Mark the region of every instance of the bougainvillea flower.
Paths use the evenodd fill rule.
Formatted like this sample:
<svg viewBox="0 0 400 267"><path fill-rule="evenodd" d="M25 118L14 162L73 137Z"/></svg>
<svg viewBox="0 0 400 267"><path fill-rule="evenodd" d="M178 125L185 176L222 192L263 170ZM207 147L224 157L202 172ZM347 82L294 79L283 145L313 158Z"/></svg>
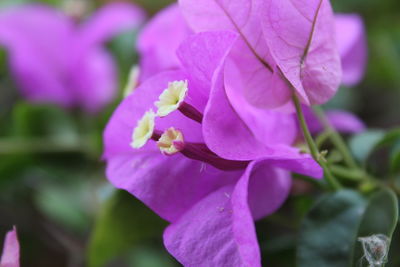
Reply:
<svg viewBox="0 0 400 267"><path fill-rule="evenodd" d="M182 13L177 4L173 4L156 15L146 26L142 31L138 39L138 49L140 53L140 80L144 80L160 71L176 69L180 68L180 63L176 55L176 51L180 44L191 32L187 23L183 18ZM339 14L335 15L336 25L336 38L341 59L343 72L342 83L348 86L352 86L360 81L364 73L366 62L366 42L364 26L360 17L355 14ZM253 64L254 67L260 64ZM174 38L169 37L174 36Z"/></svg>
<svg viewBox="0 0 400 267"><path fill-rule="evenodd" d="M20 251L16 228L14 226L13 230L9 231L6 235L4 242L3 250L2 255L0 261L0 266L3 267L19 267L20 265L19 263Z"/></svg>
<svg viewBox="0 0 400 267"><path fill-rule="evenodd" d="M337 41L342 63L343 75L342 83L347 86L353 86L360 82L363 76L364 76L367 59L367 43L365 34L365 30L362 18L356 14L338 14L335 16L336 20Z"/></svg>
<svg viewBox="0 0 400 267"><path fill-rule="evenodd" d="M142 81L162 71L169 70L178 69L180 64L176 55L176 51L180 44L191 32L185 21L177 4L172 4L160 12L149 22L146 25L140 33L138 37L137 48L140 55L140 80Z"/></svg>
<svg viewBox="0 0 400 267"><path fill-rule="evenodd" d="M265 130L260 123L251 129L247 129L232 107L228 113L223 105L226 100L216 103L221 88L224 62L238 37L236 33L229 31L215 31L200 33L190 37L176 51L184 69L160 73L143 82L134 92L123 101L112 117L104 133L105 149L104 157L107 162L107 176L114 186L128 191L141 200L163 218L171 223L164 235L164 242L169 252L186 266L261 266L261 260L254 224L254 220L260 219L278 209L287 197L291 184L290 174L288 170L319 178L322 174L322 170L308 154L301 154L298 149L291 147L291 137L274 137L277 133L277 127L282 127L282 131L286 130L285 124L279 124L274 120L270 126L267 120ZM226 148L231 139L236 139L241 147L251 144L258 144L254 147L246 146L247 153L241 158L229 155L232 151L209 146L210 143L202 136L215 130L222 136L220 146ZM229 125L213 125L207 118L214 102L221 107L219 118L226 122L234 122ZM252 131L258 135L275 140L276 144L269 140L265 142L248 133ZM265 113L254 113L247 116L243 110L243 116L260 120L259 116ZM244 128L237 128L238 123Z"/></svg>
<svg viewBox="0 0 400 267"><path fill-rule="evenodd" d="M365 130L366 127L362 120L355 115L349 112L341 110L328 110L325 114L331 125L333 127L338 131L342 133L346 133L350 134L359 133ZM311 108L303 107L303 109L307 124L311 133L314 134L319 133L323 131L324 127L320 122L318 118ZM300 133L300 127L299 130Z"/></svg>
<svg viewBox="0 0 400 267"><path fill-rule="evenodd" d="M287 128L293 128L295 123L292 119L285 115L274 112L263 111L249 105L241 93L243 88L249 85L249 80L245 81L246 75L242 73L231 60L225 67L225 86L224 90L229 98L226 103L229 109L231 105L236 107L233 112L239 114L242 120L246 125L237 122L236 125L241 125L247 128L253 128L261 125L261 131L253 131L250 135L255 135L261 141L266 142L275 143L275 137L280 138L285 138L289 142L294 138L292 130L281 131L269 138L264 138L263 133L267 128L272 126L274 121ZM157 34L162 37L161 31L166 29L169 21L174 21L179 34L175 34L176 38L165 37L160 39L150 38L144 39L148 42L142 42L142 50L147 52L141 53L141 57L146 61L151 58L153 59L153 65L157 67L157 62L168 61L168 67L164 69L177 69L181 66L176 59L175 52L178 40L182 39L188 32L185 22L176 6L173 6L168 8L155 18L148 28L158 30L154 32L153 37ZM211 42L203 41L202 43L194 42L195 37L191 37L186 40L186 48L177 51L178 56L182 59L185 69L191 69L191 73L198 73L191 78L197 79L208 66L209 59L202 56L194 57L187 53L195 53L200 47L210 45L213 49L217 49ZM193 24L198 27L200 31L210 29L225 27L229 27L230 22L220 23L214 22L219 20L224 21L224 15L216 9L209 8L209 2L204 3L204 6L193 9L189 2L183 1L181 3L182 9L190 12L194 11L199 12L193 15L195 18L201 14L209 14L214 19L210 20L206 17L199 17L199 20L194 21ZM346 132L355 132L363 130L362 123L354 115L344 116L339 116L346 119L343 121L337 120L338 116L333 113L331 122L338 130ZM228 122L218 119L219 114L223 114L223 112L219 112L221 107L218 103L212 106L216 108L216 114L213 114L212 107L208 110L205 123L208 124L208 118L212 118L211 122L221 127ZM232 152L236 156L245 151L238 140L246 140L243 138L236 138L232 136L233 139L230 145L228 141L222 134L220 139L226 139L222 144L226 144L227 148L238 148ZM257 80L256 77L263 78L262 75L252 77L253 88L258 87L266 83L264 79ZM221 141L217 138L214 143L206 132L205 138L211 148L215 143L217 148L221 148ZM241 62L243 66L247 66L248 69L258 65L254 61L250 62L244 58ZM347 33L337 28L338 42L341 43ZM173 52L164 48L164 44L170 42L174 42ZM314 119L311 126L319 125L317 128L321 131L321 127L314 115L308 120ZM349 55L345 53L340 49L343 63ZM243 59L233 52L227 58L236 58ZM203 84L207 88L211 87L203 78ZM225 94L221 94L221 97L216 97L221 101L225 98ZM209 133L213 136L219 133L214 130ZM157 53L147 53L152 50L160 51ZM203 65L199 71L195 69L199 65ZM260 147L256 143L249 147ZM341 17L346 15L341 15L335 19L339 21ZM239 54L246 50L239 49ZM146 45L152 48L145 50ZM269 121L269 126L263 122ZM147 69L144 63L142 68ZM237 82L240 76L242 81ZM340 43L338 47L344 47ZM328 118L332 116L328 112ZM210 129L215 129L212 127L205 127ZM253 24L249 22L249 27ZM346 114L341 111L341 115ZM157 73L154 70L152 74ZM237 44L240 48L241 44ZM185 49L192 51L184 51ZM247 140L255 140L251 138ZM164 68L160 67L156 69ZM247 62L248 64L242 63ZM241 86L236 85L241 84ZM257 114L257 116L252 115Z"/></svg>
<svg viewBox="0 0 400 267"><path fill-rule="evenodd" d="M106 41L121 31L137 27L144 19L143 12L135 6L129 4L119 3L105 6L82 24L78 25L69 17L59 11L52 8L40 5L29 5L19 6L4 10L0 14L0 43L9 53L10 67L16 82L24 96L31 101L56 103L65 107L79 106L89 111L96 111L112 100L117 88L116 67L110 55L102 45Z"/></svg>
<svg viewBox="0 0 400 267"><path fill-rule="evenodd" d="M254 219L259 219L273 212L283 203L289 192L291 181L289 173L277 167L285 167L307 175L321 176L320 169L309 156L298 153L291 153L288 158L279 150L264 152L264 158L254 162L228 160L213 154L204 144L201 134L201 124L194 120L190 120L179 112L174 112L163 118L156 118L154 123L145 123L145 129L154 129L167 132L172 126L183 134L185 142L182 149L173 141L159 146L152 139L139 150L131 147L132 132L147 110L154 108L154 102L171 80L188 78L181 72L170 72L157 75L145 82L124 100L113 116L105 132L105 158L107 162L107 176L116 187L127 190L145 203L162 217L172 223L165 233L165 244L168 250L181 262L186 266L201 266L199 260L212 266L232 266L230 263L239 263L233 266L243 266L251 262L260 264L260 256L253 223ZM160 152L160 148L166 145L176 147L174 155L167 155ZM226 246L227 250L217 250L212 248ZM195 88L188 79L191 90ZM175 141L182 142L178 137Z"/></svg>
<svg viewBox="0 0 400 267"><path fill-rule="evenodd" d="M247 100L255 106L268 108L279 107L290 101L293 89L305 105L325 103L333 96L337 89L341 80L341 72L340 61L335 38L335 23L329 0L317 0L309 1L299 0L287 2L276 0L267 1L255 0L242 0L238 1L216 0L199 1L191 0L180 0L181 9L190 26L195 32L211 30L233 30L239 34L240 40L235 46L232 57L234 62L238 67L244 84L244 93Z"/></svg>
<svg viewBox="0 0 400 267"><path fill-rule="evenodd" d="M261 9L261 17L266 17L262 20L265 38L272 55L280 69L302 99L305 104L321 104L327 102L335 93L341 81L341 71L340 60L336 44L335 35L336 34L334 15L329 0L305 0L287 1L271 0L264 3L265 7Z"/></svg>
<svg viewBox="0 0 400 267"><path fill-rule="evenodd" d="M232 2L208 0L204 1L180 0L179 2L183 14L191 28L196 32L220 30L230 30L236 32L239 36L238 40L230 53L235 62L240 68L240 73L243 77L244 84L243 91L248 101L256 106L266 107L271 108L281 106L290 100L291 93L286 83L282 80L278 71L270 55L269 50L263 36L261 24L258 18L259 6L252 7L253 2L245 0ZM259 5L255 1L254 4Z"/></svg>

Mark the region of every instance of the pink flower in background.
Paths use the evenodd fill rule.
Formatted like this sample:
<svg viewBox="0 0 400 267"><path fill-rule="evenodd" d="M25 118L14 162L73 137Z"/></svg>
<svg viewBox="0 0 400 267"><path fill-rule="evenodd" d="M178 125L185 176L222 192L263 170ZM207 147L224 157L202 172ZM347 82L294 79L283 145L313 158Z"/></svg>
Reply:
<svg viewBox="0 0 400 267"><path fill-rule="evenodd" d="M117 69L111 56L105 49L102 44L120 31L137 28L143 21L144 17L142 10L133 5L125 3L116 3L107 5L92 15L89 19L78 25L69 17L57 10L46 6L38 5L27 5L14 7L0 12L0 43L9 53L10 66L12 74L22 94L30 101L55 103L64 107L81 107L88 111L93 112L97 111L112 100L117 91Z"/></svg>
<svg viewBox="0 0 400 267"><path fill-rule="evenodd" d="M336 22L337 41L342 63L343 75L342 83L347 86L353 86L360 82L364 75L367 61L367 43L365 34L365 30L362 18L356 14L338 14L335 16Z"/></svg>
<svg viewBox="0 0 400 267"><path fill-rule="evenodd" d="M4 242L3 250L2 255L0 261L0 266L3 267L19 267L20 250L19 245L16 228L14 226L13 230L9 231L6 235Z"/></svg>
<svg viewBox="0 0 400 267"><path fill-rule="evenodd" d="M362 120L355 115L349 112L341 110L328 110L325 114L331 125L333 127L338 131L342 133L353 134L363 132L366 128L366 127ZM303 109L307 124L311 133L313 134L317 134L323 131L325 127L321 123L318 118L314 113L312 109L303 106ZM301 131L299 127L299 135L301 135Z"/></svg>

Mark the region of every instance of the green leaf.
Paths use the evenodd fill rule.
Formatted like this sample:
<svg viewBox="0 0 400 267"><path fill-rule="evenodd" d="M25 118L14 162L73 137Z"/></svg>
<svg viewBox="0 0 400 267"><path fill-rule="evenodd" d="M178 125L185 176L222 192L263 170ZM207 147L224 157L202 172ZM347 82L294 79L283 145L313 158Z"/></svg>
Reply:
<svg viewBox="0 0 400 267"><path fill-rule="evenodd" d="M390 157L390 169L392 173L396 173L400 172L400 142L398 142L392 149Z"/></svg>
<svg viewBox="0 0 400 267"><path fill-rule="evenodd" d="M375 193L369 198L363 197L357 192L348 190L344 190L324 195L316 204L304 220L300 229L300 235L297 252L297 258L298 266L303 267L313 267L321 266L328 267L357 266L363 257L362 245L357 239L361 237L369 237L373 235L384 235L390 239L392 236L398 220L398 201L395 194L389 189L383 189Z"/></svg>
<svg viewBox="0 0 400 267"><path fill-rule="evenodd" d="M7 189L6 184L13 184L11 183L17 184L17 182L24 172L31 166L33 161L32 157L25 155L9 155L5 157L0 155L0 192Z"/></svg>
<svg viewBox="0 0 400 267"><path fill-rule="evenodd" d="M15 5L24 4L29 1L25 0L3 0L5 1L0 1L0 8L3 8L1 9L11 6Z"/></svg>
<svg viewBox="0 0 400 267"><path fill-rule="evenodd" d="M311 210L301 225L300 232L297 255L297 266L302 267L339 267L350 266L352 258L352 249L353 245L361 218L366 206L366 201L360 194L354 191L346 190L342 190L337 192L324 195Z"/></svg>
<svg viewBox="0 0 400 267"><path fill-rule="evenodd" d="M99 267L104 266L112 260L128 251L131 248L142 244L157 237L161 237L163 229L166 223L150 210L146 207L138 200L125 191L117 191L103 206L94 228L89 245L88 254L88 267Z"/></svg>
<svg viewBox="0 0 400 267"><path fill-rule="evenodd" d="M14 135L21 137L41 137L46 136L72 142L77 139L77 129L71 117L63 110L57 107L49 105L33 105L26 103L19 103L14 109L13 113L14 125Z"/></svg>
<svg viewBox="0 0 400 267"><path fill-rule="evenodd" d="M90 205L90 195L87 193L91 191L89 187L93 185L82 179L82 180L73 182L69 181L68 182L48 183L41 183L37 190L35 197L36 206L41 210L41 212L54 221L63 226L76 232L85 232L89 229L90 216L88 208Z"/></svg>
<svg viewBox="0 0 400 267"><path fill-rule="evenodd" d="M126 78L133 64L137 62L138 56L135 49L131 48L135 46L137 37L137 29L134 30L126 31L122 33L117 36L111 41L109 45L110 49L113 53L114 57L117 61L121 75L123 75L124 80L121 81L124 83L126 82Z"/></svg>
<svg viewBox="0 0 400 267"><path fill-rule="evenodd" d="M53 106L32 105L27 103L19 103L13 110L13 124L10 126L11 130L5 137L0 138L0 155L19 154L24 155L38 153L84 153L97 159L99 155L93 148L92 138L88 138L87 135L80 136L76 123L70 115L60 108Z"/></svg>
<svg viewBox="0 0 400 267"><path fill-rule="evenodd" d="M396 128L384 134L377 142L371 141L370 144L372 147L367 155L364 163L366 164L371 172L376 173L380 176L385 174L397 172L400 168L400 129ZM386 163L389 162L389 164Z"/></svg>
<svg viewBox="0 0 400 267"><path fill-rule="evenodd" d="M170 267L181 266L164 250L159 250L153 247L143 247L134 250L129 256L131 266L156 267Z"/></svg>
<svg viewBox="0 0 400 267"><path fill-rule="evenodd" d="M398 141L400 140L400 128L396 128L386 133L382 139L377 143L377 146L385 146L392 145Z"/></svg>
<svg viewBox="0 0 400 267"><path fill-rule="evenodd" d="M389 189L384 189L374 194L373 194L365 211L361 222L359 228L357 236L360 237L369 237L373 235L384 235L390 240L393 234L397 224L398 220L398 201L396 195ZM363 253L361 243L357 242L355 247L354 262L355 264L363 257Z"/></svg>
<svg viewBox="0 0 400 267"><path fill-rule="evenodd" d="M155 1L143 0L137 0L134 2L141 6L149 12L152 13L154 13L168 5L174 2L173 0L159 0Z"/></svg>
<svg viewBox="0 0 400 267"><path fill-rule="evenodd" d="M391 245L390 247L388 261L385 267L396 267L400 266L400 253L395 253L396 251L400 251L400 227L397 227L391 239Z"/></svg>
<svg viewBox="0 0 400 267"><path fill-rule="evenodd" d="M361 162L365 162L375 147L382 139L385 135L384 131L380 130L370 130L354 136L351 138L349 143L351 151L356 159Z"/></svg>

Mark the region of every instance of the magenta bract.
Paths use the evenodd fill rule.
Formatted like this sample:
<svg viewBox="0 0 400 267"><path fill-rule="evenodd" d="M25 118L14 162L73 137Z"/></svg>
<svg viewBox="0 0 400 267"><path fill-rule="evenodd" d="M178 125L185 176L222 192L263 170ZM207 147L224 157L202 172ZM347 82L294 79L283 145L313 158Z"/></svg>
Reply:
<svg viewBox="0 0 400 267"><path fill-rule="evenodd" d="M259 219L275 211L287 198L291 184L289 170L319 178L322 176L322 170L308 154L301 154L298 149L291 147L297 129L291 114L286 114L290 127L285 128L290 133L280 136L272 137L280 127L286 127L285 123L279 124L273 112L269 113L250 111L248 116L245 108L241 114L248 120L237 126L241 119L227 101L227 96L219 97L224 87L221 81L223 65L238 34L228 31L214 31L193 35L183 42L177 52L182 64L181 70L160 73L143 82L132 94L123 101L112 117L104 133L105 147L104 158L107 162L107 177L118 188L127 190L145 203L162 217L172 223L165 233L165 244L170 253L186 266L201 266L200 259L212 266L228 266L233 262L238 266L255 265L260 264L259 250L254 228L254 220ZM133 130L144 113L155 106L155 102L169 82L187 80L189 91L184 101L204 115L201 122L193 120L177 110L162 118L155 118L155 132L162 132L171 127L181 131L188 145L193 149L200 148L201 158L184 152L169 156L161 153L152 139L141 149L133 149L130 145ZM272 118L271 125L267 121L263 129L260 117L266 114ZM249 130L246 125L251 119L259 120L259 124ZM257 134L258 138L270 136L274 140L263 142L256 139L252 132ZM226 250L216 250L215 246L227 246ZM237 154L240 143L243 148L242 154ZM214 118L209 115L211 110L217 114ZM218 40L219 47L215 49L213 45ZM220 123L212 123L217 117Z"/></svg>
<svg viewBox="0 0 400 267"><path fill-rule="evenodd" d="M6 235L5 237L2 255L0 261L0 266L3 267L19 267L20 265L19 261L20 255L20 250L19 245L16 228L14 226L13 230L9 231Z"/></svg>

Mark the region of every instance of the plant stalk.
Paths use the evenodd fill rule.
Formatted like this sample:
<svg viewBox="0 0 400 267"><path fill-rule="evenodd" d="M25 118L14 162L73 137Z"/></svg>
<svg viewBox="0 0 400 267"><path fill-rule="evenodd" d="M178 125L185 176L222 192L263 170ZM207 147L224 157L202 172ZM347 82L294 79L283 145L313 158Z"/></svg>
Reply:
<svg viewBox="0 0 400 267"><path fill-rule="evenodd" d="M343 159L348 167L352 169L359 169L358 165L352 156L346 144L339 133L334 129L329 121L326 117L321 107L315 105L314 110L315 112L320 121L323 125L325 129L329 134L331 140L335 147L339 150L343 157Z"/></svg>
<svg viewBox="0 0 400 267"><path fill-rule="evenodd" d="M308 128L304 115L300 102L296 94L294 92L292 98L295 105L296 111L304 137L307 143L310 150L311 154L315 161L317 161L322 168L323 168L326 180L331 188L334 190L338 190L342 188L341 184L337 180L333 175L329 168L328 164L323 156L319 151L317 146Z"/></svg>

